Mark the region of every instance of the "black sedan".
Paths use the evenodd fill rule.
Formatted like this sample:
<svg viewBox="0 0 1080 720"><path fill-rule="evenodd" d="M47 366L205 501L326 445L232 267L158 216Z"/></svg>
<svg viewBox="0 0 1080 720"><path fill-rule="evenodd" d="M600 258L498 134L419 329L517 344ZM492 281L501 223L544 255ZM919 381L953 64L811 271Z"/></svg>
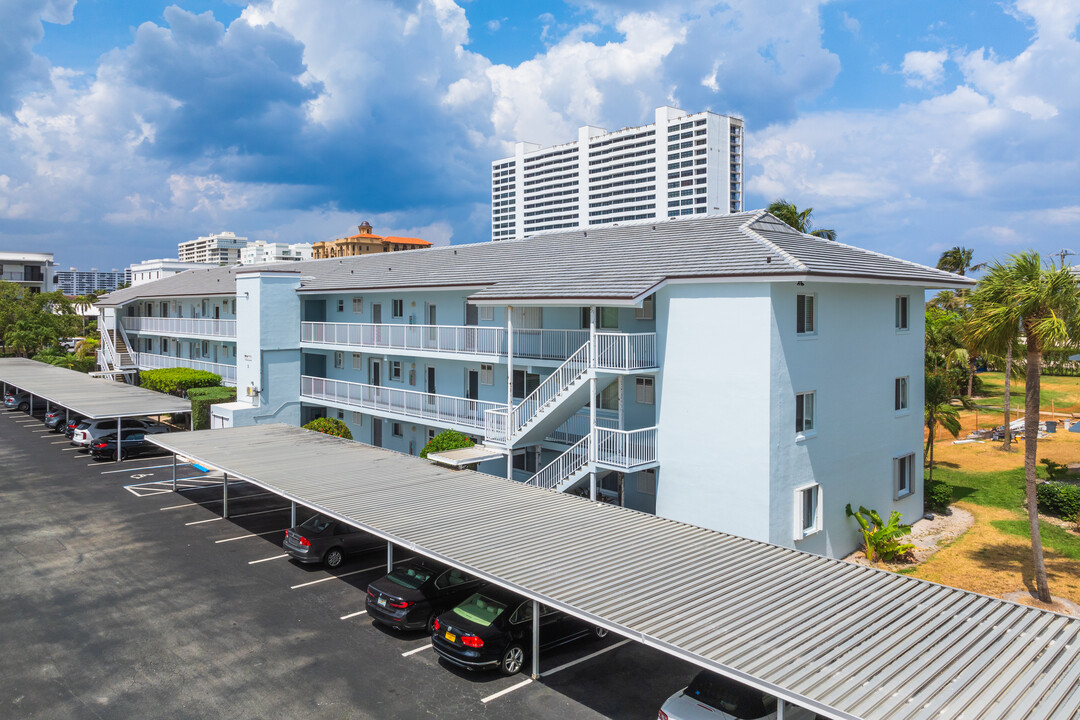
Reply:
<svg viewBox="0 0 1080 720"><path fill-rule="evenodd" d="M370 535L351 526L321 515L315 515L299 525L286 531L283 548L292 558L304 563L324 563L327 567L334 568L340 566L348 555L362 553L378 548L385 548L386 544Z"/></svg>
<svg viewBox="0 0 1080 720"><path fill-rule="evenodd" d="M410 561L396 568L386 576L370 584L367 589L366 608L370 617L377 622L402 630L416 630L425 629L431 633L436 616L458 604L480 587L481 581L467 575L459 570L445 567L426 561Z"/></svg>
<svg viewBox="0 0 1080 720"><path fill-rule="evenodd" d="M432 644L436 653L450 662L467 669L495 668L505 675L513 675L522 669L531 650L532 628L532 602L507 591L494 587L486 587L471 596L448 612L439 615L433 624ZM540 649L547 649L586 636L602 638L608 634L606 629L590 626L574 618L540 605Z"/></svg>
<svg viewBox="0 0 1080 720"><path fill-rule="evenodd" d="M150 442L146 438L147 432L143 429L129 429L123 431L122 442L118 446L116 433L109 434L91 442L89 449L91 456L98 460L116 460L119 452L119 459L123 460L132 457L150 455L161 455L169 452Z"/></svg>

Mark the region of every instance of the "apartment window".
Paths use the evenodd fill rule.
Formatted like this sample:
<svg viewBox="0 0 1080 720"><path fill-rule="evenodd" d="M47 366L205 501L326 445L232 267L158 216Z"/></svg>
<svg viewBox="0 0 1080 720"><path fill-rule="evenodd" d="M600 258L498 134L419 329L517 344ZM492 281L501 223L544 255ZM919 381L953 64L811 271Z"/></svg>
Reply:
<svg viewBox="0 0 1080 720"><path fill-rule="evenodd" d="M913 481L913 472L914 454L908 454L894 459L894 484L895 498L898 499L908 496L914 492Z"/></svg>
<svg viewBox="0 0 1080 720"><path fill-rule="evenodd" d="M404 306L403 299L392 299L392 317L397 318L402 318L404 315Z"/></svg>
<svg viewBox="0 0 1080 720"><path fill-rule="evenodd" d="M205 299L201 301L201 315L205 318L208 314L208 300Z"/></svg>
<svg viewBox="0 0 1080 720"><path fill-rule="evenodd" d="M640 308L635 308L635 319L642 320L652 320L654 317L654 295L650 295L644 299Z"/></svg>
<svg viewBox="0 0 1080 720"><path fill-rule="evenodd" d="M494 321L494 306L481 306L479 309L479 316L481 320L488 321Z"/></svg>
<svg viewBox="0 0 1080 720"><path fill-rule="evenodd" d="M908 409L908 377L895 378L894 389L894 410L898 412Z"/></svg>
<svg viewBox="0 0 1080 720"><path fill-rule="evenodd" d="M359 412L352 412L352 420L355 425L362 425L363 414Z"/></svg>
<svg viewBox="0 0 1080 720"><path fill-rule="evenodd" d="M796 520L795 533L795 539L799 540L817 532L822 529L821 494L821 485L814 484L795 489L795 516Z"/></svg>
<svg viewBox="0 0 1080 720"><path fill-rule="evenodd" d="M480 369L480 383L486 385L493 385L493 364L481 364Z"/></svg>
<svg viewBox="0 0 1080 720"><path fill-rule="evenodd" d="M230 302L231 312L235 317L236 311L236 301L237 300L233 299Z"/></svg>
<svg viewBox="0 0 1080 720"><path fill-rule="evenodd" d="M202 356L209 356L209 341L202 341Z"/></svg>
<svg viewBox="0 0 1080 720"><path fill-rule="evenodd" d="M797 433L805 433L814 430L814 416L815 392L797 393L795 399L795 424Z"/></svg>
<svg viewBox="0 0 1080 720"><path fill-rule="evenodd" d="M536 461L537 453L529 450L519 453L513 455L513 465L514 469L534 473L536 472Z"/></svg>
<svg viewBox="0 0 1080 720"><path fill-rule="evenodd" d="M403 437L403 427L401 423L397 422L392 424L392 435L395 437Z"/></svg>
<svg viewBox="0 0 1080 720"><path fill-rule="evenodd" d="M399 361L391 361L391 379L396 380L401 380L402 376L402 363Z"/></svg>
<svg viewBox="0 0 1080 720"><path fill-rule="evenodd" d="M359 353L352 353L352 370L361 370L363 366L362 365L362 355Z"/></svg>
<svg viewBox="0 0 1080 720"><path fill-rule="evenodd" d="M166 338L161 338L161 349L162 353L169 353L169 340Z"/></svg>
<svg viewBox="0 0 1080 720"><path fill-rule="evenodd" d="M898 330L908 330L908 316L909 296L899 296L895 298L895 328Z"/></svg>
<svg viewBox="0 0 1080 720"><path fill-rule="evenodd" d="M337 312L341 313L342 312L344 311L344 301L343 299L339 299L338 301L337 299Z"/></svg>
<svg viewBox="0 0 1080 720"><path fill-rule="evenodd" d="M334 367L341 370L344 366L344 351L334 351Z"/></svg>
<svg viewBox="0 0 1080 720"><path fill-rule="evenodd" d="M529 373L523 370L513 370L513 397L518 398L525 398L535 390L538 386L540 381L539 374Z"/></svg>
<svg viewBox="0 0 1080 720"><path fill-rule="evenodd" d="M431 442L436 435L436 430L428 427L426 435L427 442Z"/></svg>
<svg viewBox="0 0 1080 720"><path fill-rule="evenodd" d="M354 314L361 314L363 311L363 297L352 297L352 310Z"/></svg>
<svg viewBox="0 0 1080 720"><path fill-rule="evenodd" d="M344 415L345 411L339 409L338 411L337 409L337 418L340 420L344 420Z"/></svg>
<svg viewBox="0 0 1080 720"><path fill-rule="evenodd" d="M648 469L637 476L637 492L643 494L652 495L656 495L656 476L655 469Z"/></svg>
<svg viewBox="0 0 1080 720"><path fill-rule="evenodd" d="M597 407L603 410L618 410L619 402L618 403L619 394L617 382L613 382L601 390L597 397L598 402Z"/></svg>
<svg viewBox="0 0 1080 720"><path fill-rule="evenodd" d="M654 379L647 377L640 377L635 379L636 401L641 404L654 404Z"/></svg>
<svg viewBox="0 0 1080 720"><path fill-rule="evenodd" d="M796 330L798 334L811 335L816 333L816 324L815 295L811 294L797 294L797 307Z"/></svg>

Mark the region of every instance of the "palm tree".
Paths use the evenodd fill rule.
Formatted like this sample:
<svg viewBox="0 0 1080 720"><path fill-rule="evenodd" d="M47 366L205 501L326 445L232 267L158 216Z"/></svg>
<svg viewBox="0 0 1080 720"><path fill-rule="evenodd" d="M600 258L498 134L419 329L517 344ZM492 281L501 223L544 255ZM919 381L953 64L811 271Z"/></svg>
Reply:
<svg viewBox="0 0 1080 720"><path fill-rule="evenodd" d="M948 272L952 272L965 277L967 271L977 271L986 267L987 263L972 264L974 250L955 245L954 247L942 253L937 264L937 268Z"/></svg>
<svg viewBox="0 0 1080 720"><path fill-rule="evenodd" d="M1040 600L1047 602L1051 600L1041 542L1036 491L1036 465L1040 400L1040 375L1042 355L1044 347L1065 344L1071 335L1076 338L1077 323L1080 318L1080 288L1071 270L1051 263L1045 268L1038 253L1027 251L1010 257L1008 264L994 262L971 297L972 311L968 319L970 334L981 347L1008 348L1017 336L1017 327L1021 330L1026 348L1025 424L1024 431L1026 492L1037 593Z"/></svg>
<svg viewBox="0 0 1080 720"><path fill-rule="evenodd" d="M950 384L947 378L935 373L926 373L924 383L925 392L924 397L924 415L925 425L928 431L926 445L929 467L929 481L933 480L934 452L935 438L937 426L941 426L955 438L959 434L961 427L958 409L951 404L952 396Z"/></svg>
<svg viewBox="0 0 1080 720"><path fill-rule="evenodd" d="M768 212L799 232L828 240L835 241L837 236L836 230L831 229L814 229L812 219L813 207L799 211L795 205L781 198L774 201L767 208Z"/></svg>

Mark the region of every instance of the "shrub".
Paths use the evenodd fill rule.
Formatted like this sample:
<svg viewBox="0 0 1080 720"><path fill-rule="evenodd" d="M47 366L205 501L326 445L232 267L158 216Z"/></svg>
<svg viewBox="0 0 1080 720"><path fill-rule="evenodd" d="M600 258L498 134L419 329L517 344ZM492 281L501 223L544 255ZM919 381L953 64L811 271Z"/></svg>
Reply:
<svg viewBox="0 0 1080 720"><path fill-rule="evenodd" d="M947 483L940 480L933 480L926 483L924 491L924 509L930 511L940 513L945 513L952 501L952 487Z"/></svg>
<svg viewBox="0 0 1080 720"><path fill-rule="evenodd" d="M452 430L447 430L438 434L429 441L420 452L420 458L427 458L430 453L434 453L475 446L475 442L470 438L462 433Z"/></svg>
<svg viewBox="0 0 1080 720"><path fill-rule="evenodd" d="M217 387L221 386L221 376L211 372L179 367L140 372L140 385L145 388L163 393L175 395L183 397L188 390L195 388Z"/></svg>
<svg viewBox="0 0 1080 720"><path fill-rule="evenodd" d="M319 417L302 426L302 428L350 440L354 439L351 432L344 422L336 418L331 418Z"/></svg>
<svg viewBox="0 0 1080 720"><path fill-rule="evenodd" d="M89 358L81 357L75 354L71 354L53 351L43 351L33 356L33 360L85 373L91 372L94 368L96 364L96 358L92 357Z"/></svg>
<svg viewBox="0 0 1080 720"><path fill-rule="evenodd" d="M192 388L187 393L190 400L193 419L192 425L194 430L208 429L210 425L210 406L215 404L236 401L236 387L206 387L204 388Z"/></svg>
<svg viewBox="0 0 1080 720"><path fill-rule="evenodd" d="M1057 480L1064 479L1068 474L1068 465L1058 463L1046 458L1040 459L1040 463L1046 466L1048 480Z"/></svg>
<svg viewBox="0 0 1080 720"><path fill-rule="evenodd" d="M901 512L896 511L892 512L887 523L883 521L877 512L860 506L857 512L853 512L849 503L846 507L846 516L855 517L860 527L860 533L864 536L866 558L871 561L878 560L891 561L913 549L914 544L901 544L898 539L911 533L911 526L900 523Z"/></svg>
<svg viewBox="0 0 1080 720"><path fill-rule="evenodd" d="M1065 519L1075 520L1080 512L1080 487L1074 485L1054 482L1038 483L1036 490L1039 511L1051 515Z"/></svg>

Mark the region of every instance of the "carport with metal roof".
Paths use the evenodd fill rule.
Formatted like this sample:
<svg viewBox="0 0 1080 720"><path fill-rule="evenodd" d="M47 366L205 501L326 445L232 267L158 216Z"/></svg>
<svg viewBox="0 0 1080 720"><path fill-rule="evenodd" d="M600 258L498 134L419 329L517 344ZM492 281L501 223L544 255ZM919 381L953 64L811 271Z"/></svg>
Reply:
<svg viewBox="0 0 1080 720"><path fill-rule="evenodd" d="M285 425L268 425L156 436L151 440L164 448L381 537L389 542L461 569L524 596L832 718L908 719L925 718L1072 718L1080 712L1080 620L1002 600L594 502L471 471L455 471L409 456ZM538 654L533 652L533 674L538 675Z"/></svg>
<svg viewBox="0 0 1080 720"><path fill-rule="evenodd" d="M120 426L122 418L183 414L190 414L191 408L189 400L114 381L91 377L83 373L23 358L0 358L0 382L5 393L12 386L30 394L30 411L32 415L34 398L45 400L47 410L54 405L90 420L117 419L118 457L122 448Z"/></svg>

